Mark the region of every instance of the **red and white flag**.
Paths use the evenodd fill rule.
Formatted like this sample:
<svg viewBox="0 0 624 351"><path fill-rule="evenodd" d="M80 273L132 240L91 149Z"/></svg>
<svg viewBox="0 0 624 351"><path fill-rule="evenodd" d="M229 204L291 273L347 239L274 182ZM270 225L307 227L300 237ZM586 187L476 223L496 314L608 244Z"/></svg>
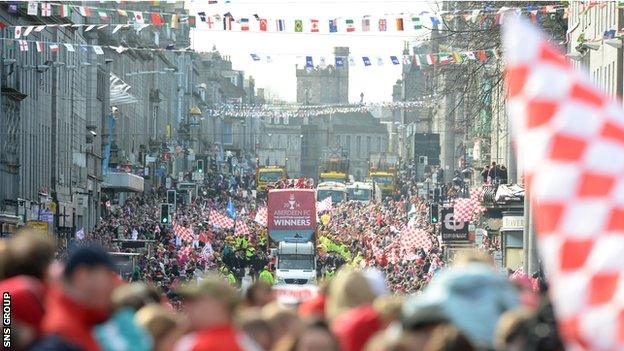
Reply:
<svg viewBox="0 0 624 351"><path fill-rule="evenodd" d="M134 19L135 23L142 24L144 23L144 17L142 12L138 11L134 11L133 13L134 15Z"/></svg>
<svg viewBox="0 0 624 351"><path fill-rule="evenodd" d="M251 233L247 225L244 221L237 221L235 227L234 235L237 236L249 236Z"/></svg>
<svg viewBox="0 0 624 351"><path fill-rule="evenodd" d="M319 32L319 20L317 19L311 19L311 32Z"/></svg>
<svg viewBox="0 0 624 351"><path fill-rule="evenodd" d="M16 39L20 39L22 35L22 27L20 26L15 26L14 31L14 38Z"/></svg>
<svg viewBox="0 0 624 351"><path fill-rule="evenodd" d="M59 52L60 49L58 44L54 43L53 43L49 45L49 48L51 52L55 53Z"/></svg>
<svg viewBox="0 0 624 351"><path fill-rule="evenodd" d="M194 236L192 228L188 227L181 226L178 222L174 221L173 221L172 225L174 233L179 238L184 241L191 242L194 240Z"/></svg>
<svg viewBox="0 0 624 351"><path fill-rule="evenodd" d="M605 96L584 73L575 69L555 46L525 20L505 19L504 38L509 113L520 163L524 171L535 220L539 249L550 286L550 294L563 340L569 350L624 350L624 114L621 103Z"/></svg>
<svg viewBox="0 0 624 351"><path fill-rule="evenodd" d="M210 212L209 218L209 222L213 225L223 229L231 229L234 225L234 220L227 216L223 215L222 214L214 210Z"/></svg>
<svg viewBox="0 0 624 351"><path fill-rule="evenodd" d="M432 248L432 243L427 232L421 229L417 229L409 226L406 226L401 232L401 249L408 252L413 251L417 248L422 248L428 251Z"/></svg>
<svg viewBox="0 0 624 351"><path fill-rule="evenodd" d="M331 196L329 196L319 202L317 202L317 213L321 213L332 210L331 209L333 204Z"/></svg>
<svg viewBox="0 0 624 351"><path fill-rule="evenodd" d="M41 6L41 16L44 17L50 17L52 14L52 7L50 3L41 3L40 8Z"/></svg>
<svg viewBox="0 0 624 351"><path fill-rule="evenodd" d="M28 51L28 42L25 40L18 40L19 49L23 52Z"/></svg>
<svg viewBox="0 0 624 351"><path fill-rule="evenodd" d="M255 216L254 221L260 225L266 227L267 225L267 209L266 207L262 207L260 208L259 208Z"/></svg>
<svg viewBox="0 0 624 351"><path fill-rule="evenodd" d="M38 41L35 42L36 46L36 49L38 53L44 52L45 46L44 42Z"/></svg>
<svg viewBox="0 0 624 351"><path fill-rule="evenodd" d="M90 17L91 15L91 9L89 7L81 6L77 8L79 12L83 17Z"/></svg>

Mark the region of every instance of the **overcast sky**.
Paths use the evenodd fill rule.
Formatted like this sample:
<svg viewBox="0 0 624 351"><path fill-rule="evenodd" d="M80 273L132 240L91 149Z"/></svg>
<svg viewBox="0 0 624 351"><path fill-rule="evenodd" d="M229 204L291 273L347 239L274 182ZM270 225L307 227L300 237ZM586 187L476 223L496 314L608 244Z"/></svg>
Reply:
<svg viewBox="0 0 624 351"><path fill-rule="evenodd" d="M216 30L211 30L197 18L197 27L191 34L194 49L198 51L210 51L215 44L222 55L230 55L234 69L244 70L246 75L255 77L257 87L267 88L284 101L296 101L296 87L295 64L305 64L305 56L313 56L316 66L321 56L325 56L327 63L333 63L333 46L349 46L357 65L350 68L350 83L349 98L351 102L358 102L363 91L365 101L374 102L392 101L392 86L400 77L401 65L393 66L390 61L390 55L401 57L404 43L427 35L425 30L417 32L412 29L411 21L405 20L405 32L395 31L394 19L401 13L418 13L432 10L430 3L404 0L316 0L231 0L231 4L208 5L206 0L186 2L192 14L203 11L208 15L231 13L235 19L246 17L250 19L251 32L222 31L222 21L216 24ZM254 19L253 13L268 19L268 32L257 32L258 22ZM361 29L361 17L371 15L371 32L363 33ZM377 33L377 21L379 17L387 18L389 32ZM344 27L346 18L354 18L356 32L346 34ZM278 17L286 19L286 31L275 33L275 21ZM338 33L328 33L328 19L338 18ZM320 33L309 33L310 19L319 19ZM294 19L302 19L304 23L304 33L294 33ZM369 56L373 66L364 67L361 56ZM250 53L257 53L263 59L257 63L251 59ZM377 57L382 57L385 65L377 66ZM266 55L271 56L271 63L266 62Z"/></svg>

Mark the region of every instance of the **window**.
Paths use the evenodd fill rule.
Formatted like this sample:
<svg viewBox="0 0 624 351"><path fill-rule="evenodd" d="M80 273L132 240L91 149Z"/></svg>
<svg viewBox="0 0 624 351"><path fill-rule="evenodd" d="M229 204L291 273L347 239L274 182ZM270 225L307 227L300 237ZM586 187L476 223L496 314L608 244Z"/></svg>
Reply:
<svg viewBox="0 0 624 351"><path fill-rule="evenodd" d="M372 138L371 136L367 136L366 139L366 155L370 155L371 151L371 146Z"/></svg>
<svg viewBox="0 0 624 351"><path fill-rule="evenodd" d="M360 157L362 156L362 149L361 136L357 136L356 139L357 156Z"/></svg>
<svg viewBox="0 0 624 351"><path fill-rule="evenodd" d="M351 136L347 135L346 138L346 149L350 157L351 143Z"/></svg>
<svg viewBox="0 0 624 351"><path fill-rule="evenodd" d="M224 122L223 124L222 135L223 133L222 138L223 144L227 144L230 145L233 143L232 128L232 123L230 122Z"/></svg>

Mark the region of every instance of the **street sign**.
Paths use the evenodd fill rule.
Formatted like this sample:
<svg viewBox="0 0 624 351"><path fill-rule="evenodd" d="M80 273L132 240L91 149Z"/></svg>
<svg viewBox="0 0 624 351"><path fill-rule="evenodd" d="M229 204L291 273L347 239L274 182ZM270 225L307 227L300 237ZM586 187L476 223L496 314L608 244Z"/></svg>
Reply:
<svg viewBox="0 0 624 351"><path fill-rule="evenodd" d="M453 208L444 208L441 212L441 223L442 221L441 231L442 241L468 241L469 237L468 222L456 222L453 217Z"/></svg>

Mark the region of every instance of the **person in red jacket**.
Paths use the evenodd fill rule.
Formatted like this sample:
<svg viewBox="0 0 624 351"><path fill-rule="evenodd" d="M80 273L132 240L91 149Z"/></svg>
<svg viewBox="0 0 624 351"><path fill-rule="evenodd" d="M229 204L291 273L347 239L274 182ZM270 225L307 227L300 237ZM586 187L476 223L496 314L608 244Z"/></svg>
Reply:
<svg viewBox="0 0 624 351"><path fill-rule="evenodd" d="M177 293L183 298L185 310L193 332L184 336L174 347L174 351L200 351L204 350L217 351L241 351L245 349L245 336L232 326L232 316L237 303L236 290L222 278L215 275L209 275L196 284L191 284L181 287Z"/></svg>
<svg viewBox="0 0 624 351"><path fill-rule="evenodd" d="M69 350L100 351L99 347L92 335L92 328L97 324L104 322L109 316L111 305L111 295L116 285L114 270L114 265L108 255L102 248L93 246L79 247L69 255L63 273L63 281L60 286L52 287L47 299L46 310L42 323L44 338L37 343L33 350Z"/></svg>

